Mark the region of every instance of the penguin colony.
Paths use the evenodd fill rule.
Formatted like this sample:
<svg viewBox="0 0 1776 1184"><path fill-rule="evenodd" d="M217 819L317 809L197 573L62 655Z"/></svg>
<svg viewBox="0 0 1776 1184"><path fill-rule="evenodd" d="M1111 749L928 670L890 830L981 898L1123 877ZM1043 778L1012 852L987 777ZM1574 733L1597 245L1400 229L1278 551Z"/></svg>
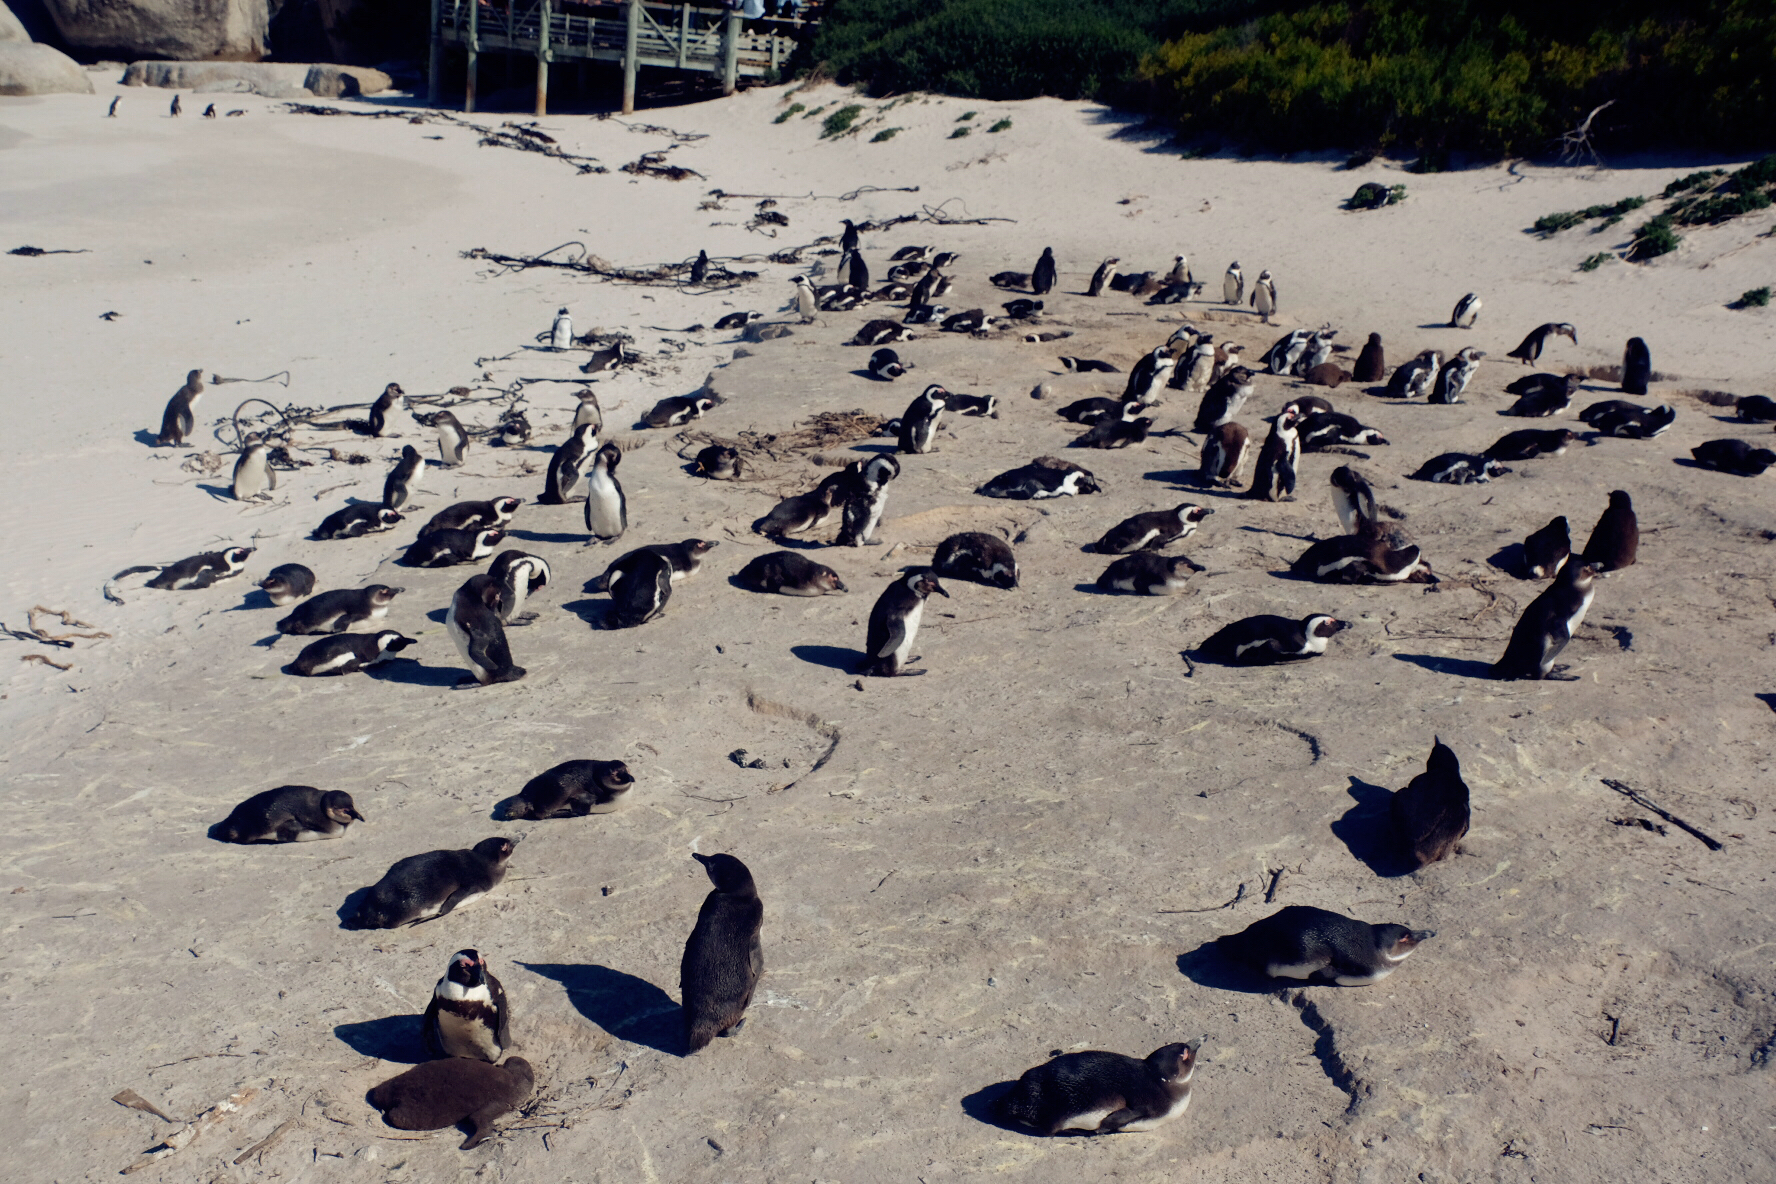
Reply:
<svg viewBox="0 0 1776 1184"><path fill-rule="evenodd" d="M1055 414L1088 429L1071 447L1117 449L1146 441L1168 396L1195 401L1195 420L1166 434L1200 436L1199 488L1220 496L1267 502L1329 495L1317 471L1303 479L1303 453L1389 446L1390 440L1302 387L1375 382L1374 397L1458 405L1486 354L1473 346L1423 351L1390 371L1380 335L1370 332L1352 371L1336 365L1333 327L1289 331L1247 368L1240 349L1188 321L1121 375L1109 361L1060 356L1061 370L1115 375L1122 395L1075 400ZM467 1129L464 1151L479 1145L538 1088L537 1071L521 1056L523 1025L486 956L471 946L450 955L420 1025L427 1061L376 1086L368 1100L399 1130ZM328 543L399 529L424 483L424 454L403 444L379 505L353 503L324 516L301 563L283 562L257 583L271 605L292 610L275 624L279 635L317 635L286 668L300 677L366 672L428 643L383 626L403 587L324 589ZM491 687L523 680L505 631L529 622L554 581L549 558L502 546L525 499L509 494L442 508L403 547L407 567L480 566L449 599L443 626L469 672L461 686ZM1039 1135L1146 1131L1185 1113L1198 1063L1198 1046L1180 1040L1138 1057L1111 1051L1064 1052L1022 1073L993 1103L1000 1121ZM1523 612L1489 674L1497 680L1552 680L1603 579L1635 564L1640 534L1629 491L1614 490L1583 547L1575 550L1566 515L1526 534L1518 564L1520 578L1551 581ZM1030 272L1000 271L989 282L1047 298L1005 303L1006 318L931 304L955 283L956 254L912 246L893 253L890 288L871 294L857 229L846 221L839 284L823 289L798 275L789 312L802 322L887 299L907 304L902 320L870 319L849 344L872 347L917 340L905 326L941 324L937 332L994 333L996 322L1037 325L1062 284L1053 250L1045 247ZM711 886L685 940L679 980L685 1055L740 1034L764 971L764 903L750 867L734 854L692 854ZM933 381L890 426L896 451L868 453L761 516L753 531L773 542L840 524L833 547L875 547L894 482L919 480L919 462L962 415L999 416L995 399L955 394ZM1226 962L1263 981L1365 987L1390 976L1436 934L1389 919L1373 922L1289 904L1215 943ZM919 628L929 596L951 597L943 578L1011 593L1021 588L1017 555L1005 538L976 530L945 537L927 564L906 564L874 601L854 673L874 677L917 675ZM1328 527L1291 568L1304 581L1367 584L1436 583L1430 562L1360 469L1343 464L1330 472ZM517 843L502 836L398 859L354 904L348 924L370 930L450 918L501 886ZM616 544L632 527L618 469L625 449L609 438L595 395L585 392L571 428L557 442L535 505L583 505L585 546ZM1112 559L1094 584L1104 594L1177 595L1204 566L1164 548L1216 530L1208 507L1188 502L1111 521L1087 550ZM1391 796L1388 843L1403 867L1418 868L1452 857L1469 828L1470 797L1456 744L1434 737L1422 772ZM1305 588L1296 615L1259 614L1196 629L1185 656L1240 669L1325 659L1353 623L1316 611ZM344 791L287 785L251 795L211 830L212 839L243 845L338 839L367 821ZM587 585L609 597L605 626L635 629L667 615L674 586L698 573L717 542L695 538L629 549ZM636 795L637 779L621 760L573 759L534 774L503 806L506 820L571 820L618 809ZM1457 485L1483 482L1566 451L1580 439L1574 430L1510 431L1482 454L1445 453L1418 464L1413 479ZM849 594L838 572L795 551L773 550L734 565L733 585L753 593L813 597ZM980 485L979 496L1038 501L1107 491L1085 466L1046 455L1012 467ZM1104 258L1080 296L1131 293L1159 306L1197 302L1203 289L1180 254L1165 273L1120 271L1121 257ZM1653 440L1671 425L1676 411L1611 398L1576 415L1600 437ZM1511 383L1508 416L1548 418L1568 412L1584 383L1577 375L1534 373ZM150 588L199 591L242 573L253 550L238 546L158 568ZM1220 301L1265 326L1284 308L1269 269L1248 284L1237 261L1224 273ZM1751 477L1776 462L1776 453L1733 438L1694 448L1696 464ZM272 495L278 484L266 442L246 438L232 487L241 501ZM165 407L157 445L188 445L204 383L195 369ZM464 465L477 435L446 409L412 417L436 433L439 468ZM719 412L718 398L664 398L643 416L642 427L671 429ZM752 460L728 444L709 444L686 470L706 480L744 480ZM1578 342L1572 324L1539 325L1507 356L1534 366L1556 337ZM1644 396L1652 374L1647 343L1635 337L1625 351L1622 391ZM891 383L916 368L895 349L877 348L860 376ZM368 435L382 437L406 393L390 382L372 408ZM527 446L530 422L513 408L492 432L507 447ZM1263 377L1284 391L1280 407L1240 422ZM1776 420L1776 403L1757 395L1739 402L1744 421ZM1457 305L1448 326L1471 331L1482 302L1470 292ZM546 337L554 350L578 343L563 307ZM633 362L621 341L603 355L602 370ZM746 330L759 314L726 316L717 328Z"/></svg>

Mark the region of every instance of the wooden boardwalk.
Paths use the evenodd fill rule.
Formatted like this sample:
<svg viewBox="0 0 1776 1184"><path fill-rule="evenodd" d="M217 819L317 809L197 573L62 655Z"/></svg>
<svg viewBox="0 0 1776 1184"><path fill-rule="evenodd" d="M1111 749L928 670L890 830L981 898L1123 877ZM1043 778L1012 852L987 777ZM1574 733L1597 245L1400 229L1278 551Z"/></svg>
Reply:
<svg viewBox="0 0 1776 1184"><path fill-rule="evenodd" d="M547 0L433 0L427 101L438 104L443 55L448 45L465 49L469 68L463 109L474 111L478 54L493 52L533 57L536 63L536 114L545 114L549 65L557 61L604 61L623 65L623 113L634 111L637 68L643 65L714 74L722 79L724 94L732 94L740 77L764 77L780 69L797 45L796 35L806 22L778 19L752 22L773 31L747 30L737 11L689 4L662 4L631 0L596 6Z"/></svg>

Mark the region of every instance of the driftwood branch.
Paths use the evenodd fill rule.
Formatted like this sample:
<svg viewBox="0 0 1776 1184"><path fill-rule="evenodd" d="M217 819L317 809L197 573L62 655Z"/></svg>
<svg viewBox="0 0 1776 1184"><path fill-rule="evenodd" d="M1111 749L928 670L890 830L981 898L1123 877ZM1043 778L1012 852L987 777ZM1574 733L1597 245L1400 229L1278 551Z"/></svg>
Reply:
<svg viewBox="0 0 1776 1184"><path fill-rule="evenodd" d="M1709 850L1716 851L1724 849L1724 845L1682 819L1657 806L1643 795L1620 781L1605 778L1601 781L1611 789L1627 797L1641 807L1685 831L1702 842Z"/></svg>
<svg viewBox="0 0 1776 1184"><path fill-rule="evenodd" d="M1596 107L1574 128L1561 134L1557 141L1561 145L1560 163L1568 163L1588 157L1592 164L1601 166L1602 162L1592 142L1593 122L1599 114L1614 104L1613 98Z"/></svg>
<svg viewBox="0 0 1776 1184"><path fill-rule="evenodd" d="M609 173L595 158L565 151L549 136L530 124L505 123L499 128L490 128L449 113L437 111L414 112L406 110L359 111L304 103L286 103L286 107L291 113L320 116L351 116L377 119L398 118L412 124L446 124L471 130L480 136L479 146L494 146L538 153L571 164L581 175Z"/></svg>

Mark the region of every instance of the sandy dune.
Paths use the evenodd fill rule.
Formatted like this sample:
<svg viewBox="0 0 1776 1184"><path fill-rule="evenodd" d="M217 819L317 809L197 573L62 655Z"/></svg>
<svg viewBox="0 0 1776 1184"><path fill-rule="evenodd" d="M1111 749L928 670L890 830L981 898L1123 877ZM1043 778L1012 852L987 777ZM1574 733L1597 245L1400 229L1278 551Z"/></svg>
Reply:
<svg viewBox="0 0 1776 1184"><path fill-rule="evenodd" d="M1771 313L1723 306L1771 278L1766 217L1690 234L1681 253L1648 265L1575 266L1626 228L1523 233L1539 215L1656 191L1693 162L1599 172L1521 165L1410 177L1379 163L1187 160L1118 114L1083 104L913 100L879 112L861 136L822 142L818 117L783 122L783 89L626 121L555 117L553 138L611 171L478 144L467 128L443 122L291 115L280 103L217 95L232 118L166 117L143 92L0 101L0 243L90 253L0 259L5 625L36 604L67 610L111 639L15 647L3 693L5 784L12 822L0 848L10 938L1 1045L15 1069L0 1090L18 1180L109 1179L175 1128L109 1100L130 1087L180 1121L248 1086L261 1090L242 1114L138 1174L139 1180L1767 1180L1776 999L1770 870L1771 485L1679 464L1696 443L1769 426L1745 424L1683 392L1771 393ZM612 433L625 441L626 546L692 537L721 541L661 620L633 631L594 630L607 600L581 590L621 549L587 546L579 506L526 505L512 524L516 546L547 556L557 579L510 637L524 681L455 689L463 669L441 623L465 569L409 570L393 562L429 514L455 500L538 493L579 386L565 380L524 385L532 448L477 443L460 469L427 466L419 508L398 529L345 543L306 540L348 498L377 500L389 461L434 435L397 414L393 434L298 433L311 467L281 474L276 498L244 507L189 452L145 446L189 368L290 383L215 385L200 404L198 448L219 453L250 397L314 408L368 402L389 382L434 397L458 385L480 398L524 379L575 379L587 353L534 346L559 305L577 327L632 335L640 367L600 376L597 389ZM1254 358L1291 326L1333 324L1353 349L1382 332L1393 364L1430 347L1488 351L1466 405L1405 406L1345 386L1327 394L1394 442L1364 456L1308 455L1296 499L1281 505L1197 488L1194 401L1172 393L1145 445L1113 452L1066 450L1077 430L1052 414L1061 401L1120 388L1121 376L1060 374L1059 354L1106 358L1125 368L1177 326L1181 312ZM892 443L883 437L755 457L755 480L716 484L687 474L678 430L635 430L652 402L702 388L726 400L692 429L718 438L787 434L814 412L898 415L926 381L1000 398L998 419L947 417L937 452L904 459L881 535L889 546L806 552L839 571L851 593L813 600L759 596L727 581L766 546L747 529L781 495ZM916 368L895 384L856 374L870 352L843 344L870 315L829 314L785 339L685 330L740 308L790 320L789 277L837 255L805 250L803 266L763 257L835 233L841 217L880 220L939 209L964 225L909 223L864 238L870 268L908 242L963 252L951 307L997 309L996 271L1029 268L1045 245L1063 264L1040 327L1073 333L1063 342L924 332L898 349ZM454 949L479 949L510 992L540 1092L503 1136L470 1153L382 1125L363 1095L419 1057L418 1017ZM1406 479L1427 458L1508 432L1505 354L1538 322L1578 325L1579 345L1556 341L1545 368L1619 362L1625 338L1649 342L1676 426L1655 441L1587 440L1489 484L1457 488ZM1189 1114L1152 1134L1046 1140L999 1128L986 1100L1052 1051L1204 1041ZM1611 489L1633 492L1641 562L1601 583L1564 660L1578 682L1500 683L1483 676L1539 585L1515 577L1501 552L1558 513L1582 543ZM733 851L751 866L764 900L766 973L743 1033L680 1058L677 961L708 885L689 852ZM1437 930L1384 984L1266 991L1200 949L1285 903ZM291 678L280 671L299 648L248 581L299 560L332 589L381 581L406 587L387 621L421 643L374 676ZM925 677L857 682L851 672L877 594L950 532L972 528L1017 537L1024 586L1012 592L949 581L916 646ZM1327 475L1354 462L1404 516L1442 579L1434 588L1314 586L1286 576L1308 542L1336 531ZM521 841L500 889L461 913L405 931L359 932L340 925L342 906L399 857L497 835ZM1217 510L1185 545L1204 570L1176 598L1109 597L1091 588L1107 559L1081 551L1110 525L1141 510L1197 501ZM1409 876L1380 847L1387 797L1422 769L1434 735L1458 752L1473 793L1474 822L1458 856ZM1204 301L1163 308L1080 295L1099 258L1162 270L1184 252L1212 294L1232 259L1277 274L1279 326ZM205 836L239 799L293 783L349 790L368 820L339 842L236 849ZM1284 669L1194 667L1179 655L1240 616L1324 611L1354 623L1325 657ZM569 271L502 272L461 253L478 247L515 256L570 242L621 267L683 262L705 249L758 279L726 292L598 283ZM627 760L639 783L626 810L549 822L495 821L531 774L573 756ZM125 589L115 606L100 586L117 570L239 543L256 547L247 577L200 593ZM1105 492L1048 503L992 502L971 491L997 473L1045 453L1092 469ZM1382 212L1344 213L1338 202L1367 179L1406 182L1409 199ZM1719 852L1607 788L1619 778L1725 845ZM677 183L617 168L678 141L665 160L703 174ZM1260 423L1301 390L1266 375L1242 420ZM1440 327L1464 291L1485 297L1471 332ZM455 412L472 427L494 424L501 402ZM761 198L790 223L749 229Z"/></svg>

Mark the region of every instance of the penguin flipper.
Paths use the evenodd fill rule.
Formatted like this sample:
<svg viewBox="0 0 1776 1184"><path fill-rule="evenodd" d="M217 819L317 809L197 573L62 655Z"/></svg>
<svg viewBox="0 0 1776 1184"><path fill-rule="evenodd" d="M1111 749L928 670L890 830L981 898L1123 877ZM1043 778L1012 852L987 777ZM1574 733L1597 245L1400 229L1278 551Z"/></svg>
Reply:
<svg viewBox="0 0 1776 1184"><path fill-rule="evenodd" d="M1114 1133L1131 1123L1146 1117L1143 1112L1125 1105L1102 1118L1096 1129L1096 1133Z"/></svg>
<svg viewBox="0 0 1776 1184"><path fill-rule="evenodd" d="M422 1021L422 1041L427 1052L435 1059L442 1059L448 1055L442 1046L438 1025L439 1002L435 993L428 1005Z"/></svg>
<svg viewBox="0 0 1776 1184"><path fill-rule="evenodd" d="M502 1050L506 1051L514 1048L510 1035L510 1025L511 1011L502 984L489 972L485 977L497 1017L496 1038Z"/></svg>
<svg viewBox="0 0 1776 1184"><path fill-rule="evenodd" d="M462 1120L471 1127L471 1133L459 1146L459 1150L470 1150L477 1146L493 1134L493 1125L498 1119L511 1110L511 1106L502 1101L492 1102Z"/></svg>

